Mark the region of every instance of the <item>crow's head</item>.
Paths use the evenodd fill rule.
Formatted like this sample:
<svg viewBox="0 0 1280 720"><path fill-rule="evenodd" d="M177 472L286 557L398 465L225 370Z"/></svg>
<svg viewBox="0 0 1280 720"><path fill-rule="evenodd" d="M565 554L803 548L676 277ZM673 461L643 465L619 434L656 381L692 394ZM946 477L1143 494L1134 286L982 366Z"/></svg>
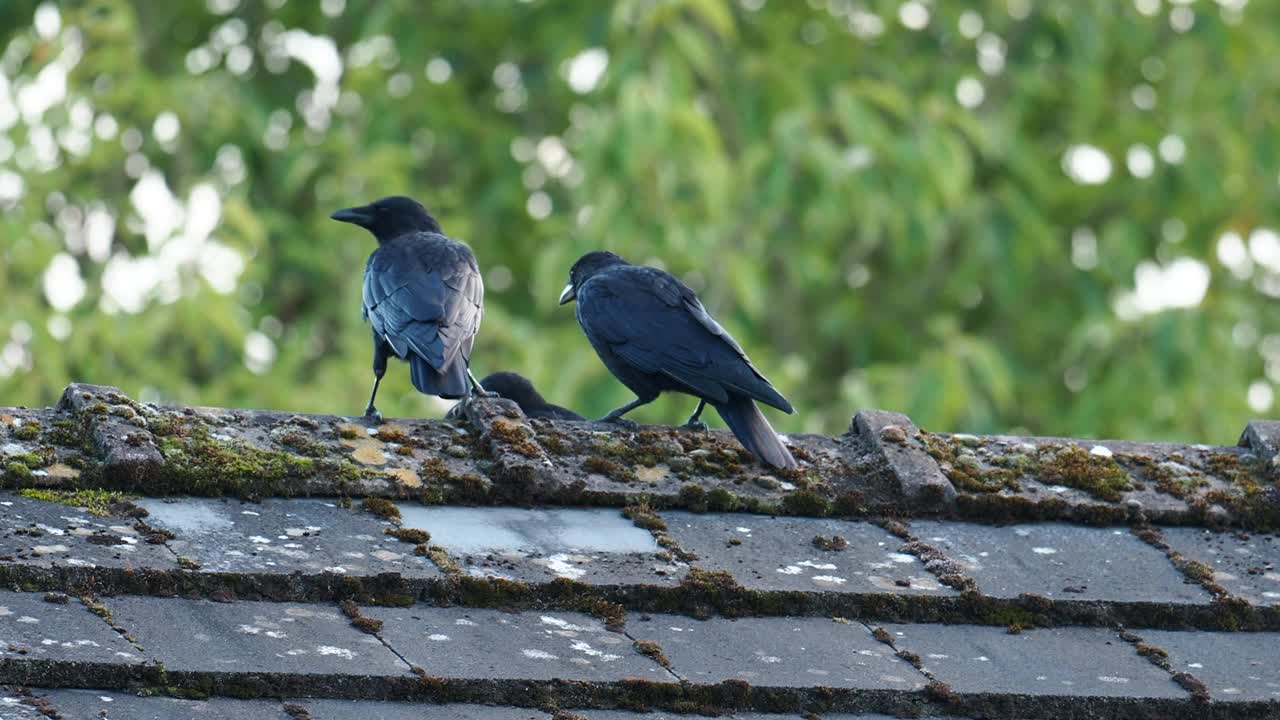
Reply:
<svg viewBox="0 0 1280 720"><path fill-rule="evenodd" d="M423 231L440 233L441 229L438 223L422 205L413 199L403 196L385 197L367 205L343 209L335 212L331 215L332 219L357 225L369 231L381 242L409 233Z"/></svg>
<svg viewBox="0 0 1280 720"><path fill-rule="evenodd" d="M611 267L628 264L624 259L617 255L606 251L593 251L581 257L572 267L569 274L569 280L559 298L559 303L562 305L574 300L580 287L591 277Z"/></svg>

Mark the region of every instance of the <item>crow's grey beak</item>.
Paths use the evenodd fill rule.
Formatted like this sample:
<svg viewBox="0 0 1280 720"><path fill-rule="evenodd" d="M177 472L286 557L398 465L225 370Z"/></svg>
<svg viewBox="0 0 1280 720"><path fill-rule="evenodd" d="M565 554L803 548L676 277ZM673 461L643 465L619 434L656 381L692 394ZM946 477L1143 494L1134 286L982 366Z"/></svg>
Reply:
<svg viewBox="0 0 1280 720"><path fill-rule="evenodd" d="M565 287L559 297L559 304L562 305L574 300L576 297L576 293L571 282L565 286Z"/></svg>
<svg viewBox="0 0 1280 720"><path fill-rule="evenodd" d="M359 225L363 225L369 220L369 216L363 207L354 207L336 211L330 217L334 220Z"/></svg>

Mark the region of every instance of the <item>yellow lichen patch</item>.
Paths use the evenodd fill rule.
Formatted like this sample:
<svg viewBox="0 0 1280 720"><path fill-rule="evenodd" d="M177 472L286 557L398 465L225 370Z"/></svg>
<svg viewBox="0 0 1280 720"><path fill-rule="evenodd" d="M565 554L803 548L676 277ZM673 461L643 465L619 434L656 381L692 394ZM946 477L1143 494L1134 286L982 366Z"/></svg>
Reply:
<svg viewBox="0 0 1280 720"><path fill-rule="evenodd" d="M410 440L411 434L408 429L400 425L393 423L387 423L377 427L377 437L382 440L388 442L404 443Z"/></svg>
<svg viewBox="0 0 1280 720"><path fill-rule="evenodd" d="M79 477L81 471L64 464L58 463L50 466L46 469L47 475L52 478L73 479Z"/></svg>
<svg viewBox="0 0 1280 720"><path fill-rule="evenodd" d="M7 415L0 415L0 424L11 426L13 426L18 422L14 416L5 414Z"/></svg>
<svg viewBox="0 0 1280 720"><path fill-rule="evenodd" d="M369 434L365 427L351 423L343 423L336 426L335 430L345 444L353 444L365 439L369 439Z"/></svg>
<svg viewBox="0 0 1280 720"><path fill-rule="evenodd" d="M669 474L667 469L662 466L647 467L641 466L635 470L636 477L639 482L648 483L657 483L666 479Z"/></svg>
<svg viewBox="0 0 1280 720"><path fill-rule="evenodd" d="M374 440L370 440L361 443L357 443L352 453L352 457L359 463L367 465L383 465L387 463L387 458L383 450L384 443Z"/></svg>
<svg viewBox="0 0 1280 720"><path fill-rule="evenodd" d="M393 468L387 470L386 473L394 477L403 485L410 488L416 488L421 487L422 483L418 474L412 470L404 468Z"/></svg>

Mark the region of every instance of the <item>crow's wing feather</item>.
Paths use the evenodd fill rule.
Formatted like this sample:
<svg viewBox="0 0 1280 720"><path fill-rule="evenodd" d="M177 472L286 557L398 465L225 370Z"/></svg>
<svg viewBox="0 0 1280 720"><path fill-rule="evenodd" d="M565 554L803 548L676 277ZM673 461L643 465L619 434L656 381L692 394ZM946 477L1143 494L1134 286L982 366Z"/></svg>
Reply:
<svg viewBox="0 0 1280 720"><path fill-rule="evenodd" d="M411 352L423 358L436 370L444 369L461 353L467 361L482 316L483 286L474 257L466 247L435 233L416 233L384 243L370 257L366 267L363 288L364 313L375 330L386 339L398 356L405 357Z"/></svg>
<svg viewBox="0 0 1280 720"><path fill-rule="evenodd" d="M739 345L704 309L692 290L667 273L650 268L628 266L596 275L583 284L578 293L578 317L587 335L597 341L607 343L612 351L630 365L645 372L664 374L713 402L726 402L730 393L745 395L788 411L792 407L751 364Z"/></svg>

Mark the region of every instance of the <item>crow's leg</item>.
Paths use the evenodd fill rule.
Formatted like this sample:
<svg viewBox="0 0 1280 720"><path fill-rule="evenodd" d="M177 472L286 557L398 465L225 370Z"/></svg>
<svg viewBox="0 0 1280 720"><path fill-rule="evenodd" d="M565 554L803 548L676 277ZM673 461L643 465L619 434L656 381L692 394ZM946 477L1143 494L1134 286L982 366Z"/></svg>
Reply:
<svg viewBox="0 0 1280 720"><path fill-rule="evenodd" d="M499 397L498 393L486 391L480 383L474 376L468 366L467 375L470 381L470 391L468 400L477 397L484 397L488 398Z"/></svg>
<svg viewBox="0 0 1280 720"><path fill-rule="evenodd" d="M645 398L637 397L637 399L627 404L612 411L594 422L619 424L625 427L633 428L638 427L637 423L623 418L624 415L632 410L652 402L655 398Z"/></svg>
<svg viewBox="0 0 1280 720"><path fill-rule="evenodd" d="M380 424L383 420L374 403L380 382L386 371L391 348L385 340L377 335L375 330L374 344L373 367L375 379L367 406L364 412L365 419Z"/></svg>
<svg viewBox="0 0 1280 720"><path fill-rule="evenodd" d="M706 400L700 399L697 408L681 428L694 431L705 431L708 429L707 425L699 420L699 418L706 405Z"/></svg>

